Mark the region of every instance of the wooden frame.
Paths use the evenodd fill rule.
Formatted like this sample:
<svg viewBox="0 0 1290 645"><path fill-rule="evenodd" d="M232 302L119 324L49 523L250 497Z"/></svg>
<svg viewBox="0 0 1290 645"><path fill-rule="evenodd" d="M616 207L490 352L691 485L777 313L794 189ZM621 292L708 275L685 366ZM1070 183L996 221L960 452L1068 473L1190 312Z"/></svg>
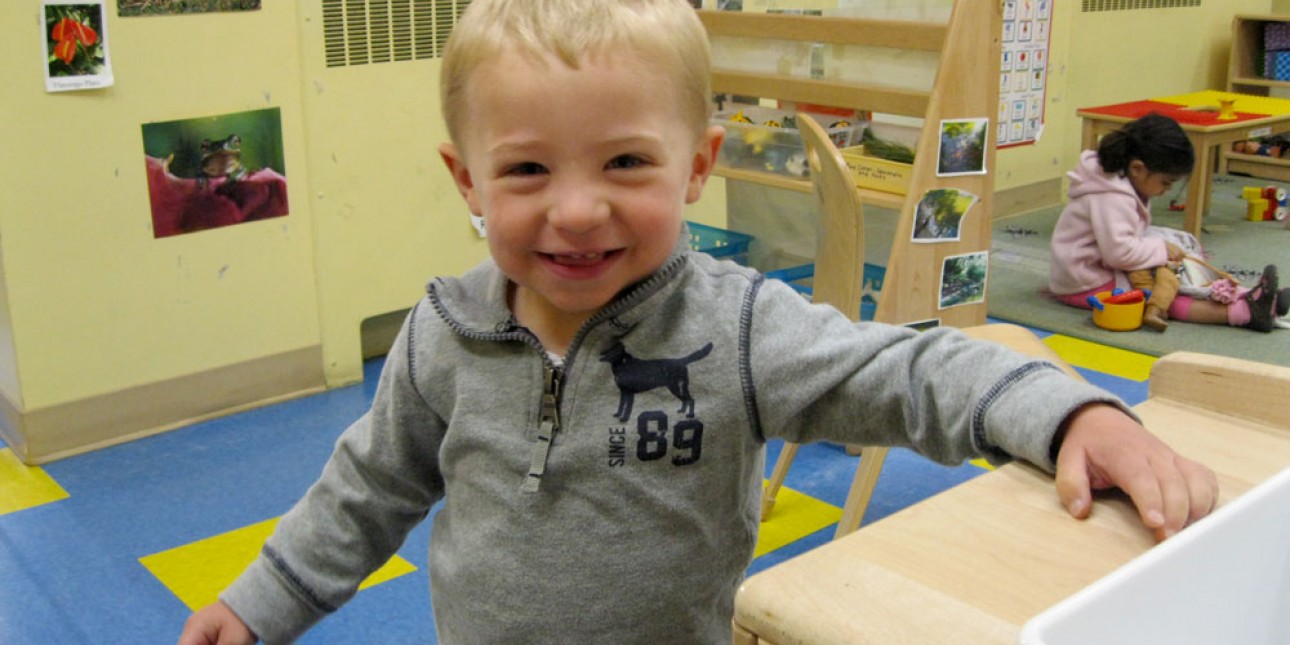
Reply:
<svg viewBox="0 0 1290 645"><path fill-rule="evenodd" d="M947 257L989 251L996 144L994 129L988 129L984 175L938 176L937 166L942 120L987 119L997 127L1002 5L996 0L958 0L953 6L948 24L852 18L704 11L698 12L710 36L882 47L939 53L935 79L930 91L906 90L874 83L858 83L721 69L718 61L713 72L713 91L866 110L924 119L906 195L852 188L860 198L854 214L862 235L845 238L857 240L846 272L853 273L863 267L863 203L898 209L899 217L874 320L898 324L937 319L941 325L968 327L985 323L986 302L940 309L941 272ZM949 187L974 194L979 199L961 223L959 240L917 244L912 241L917 205L926 191ZM860 525L886 454L886 448L866 447L836 535L842 536ZM734 180L753 181L795 190L811 191L811 182L719 167L716 174ZM790 443L781 454L763 501L763 518L771 512L777 491L797 450ZM817 258L816 282L831 282L835 276L825 275L824 258ZM820 249L836 249L836 239ZM829 239L829 232L822 230L822 239ZM832 303L850 308L850 303Z"/></svg>

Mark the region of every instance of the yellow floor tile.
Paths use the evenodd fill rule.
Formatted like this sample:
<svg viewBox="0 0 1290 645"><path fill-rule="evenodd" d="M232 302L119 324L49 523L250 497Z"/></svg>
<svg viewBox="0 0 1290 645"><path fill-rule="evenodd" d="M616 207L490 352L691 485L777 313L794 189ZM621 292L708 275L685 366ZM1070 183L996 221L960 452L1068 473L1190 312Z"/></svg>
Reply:
<svg viewBox="0 0 1290 645"><path fill-rule="evenodd" d="M140 558L141 563L193 611L217 601L219 593L232 582L256 557L279 520L275 518L159 553ZM396 555L360 585L361 590L415 571L416 567L404 559Z"/></svg>
<svg viewBox="0 0 1290 645"><path fill-rule="evenodd" d="M1056 352L1063 360L1072 365L1136 381L1143 382L1149 379L1150 369L1158 357L1103 345L1067 336L1055 334L1045 338L1044 342Z"/></svg>
<svg viewBox="0 0 1290 645"><path fill-rule="evenodd" d="M761 523L758 541L753 557L758 557L817 531L837 523L841 518L842 509L786 487L781 487L773 511L768 519Z"/></svg>
<svg viewBox="0 0 1290 645"><path fill-rule="evenodd" d="M22 510L67 498L70 495L41 468L27 466L20 461L9 448L0 448L0 515Z"/></svg>

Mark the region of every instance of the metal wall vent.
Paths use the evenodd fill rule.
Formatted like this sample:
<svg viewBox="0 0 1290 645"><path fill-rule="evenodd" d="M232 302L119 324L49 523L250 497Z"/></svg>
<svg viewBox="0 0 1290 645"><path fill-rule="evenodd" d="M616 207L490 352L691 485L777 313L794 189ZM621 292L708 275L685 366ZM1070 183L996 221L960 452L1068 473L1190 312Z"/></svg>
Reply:
<svg viewBox="0 0 1290 645"><path fill-rule="evenodd" d="M1201 0L1082 0L1082 12L1121 11L1143 9L1156 9L1194 7L1201 7Z"/></svg>
<svg viewBox="0 0 1290 645"><path fill-rule="evenodd" d="M461 14L469 4L471 0L322 0L323 31L326 67L361 65L440 57L445 43Z"/></svg>

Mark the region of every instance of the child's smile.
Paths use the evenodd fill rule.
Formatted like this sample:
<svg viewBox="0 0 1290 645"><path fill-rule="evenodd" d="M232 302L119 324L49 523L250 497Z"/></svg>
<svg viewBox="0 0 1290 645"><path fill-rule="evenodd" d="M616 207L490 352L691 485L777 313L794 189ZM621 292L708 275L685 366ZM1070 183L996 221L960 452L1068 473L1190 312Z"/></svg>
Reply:
<svg viewBox="0 0 1290 645"><path fill-rule="evenodd" d="M641 57L627 50L593 55L574 69L550 55L540 60L511 51L478 67L465 94L469 112L457 145L443 148L444 157L470 207L486 219L491 256L516 286L512 308L517 318L553 349L566 344L584 321L624 289L650 275L666 261L678 241L684 205L697 199L720 144L720 129L699 129L684 109L676 81L652 67Z"/></svg>
<svg viewBox="0 0 1290 645"><path fill-rule="evenodd" d="M552 264L551 271L567 280L590 280L605 272L614 260L621 255L622 250L612 250L608 252L568 254L541 254Z"/></svg>

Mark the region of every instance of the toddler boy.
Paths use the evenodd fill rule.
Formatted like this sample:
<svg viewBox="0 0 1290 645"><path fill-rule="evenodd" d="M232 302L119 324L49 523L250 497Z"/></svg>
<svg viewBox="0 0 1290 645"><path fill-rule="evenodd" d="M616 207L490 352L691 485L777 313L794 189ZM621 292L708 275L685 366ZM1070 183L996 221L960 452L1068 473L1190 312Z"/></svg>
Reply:
<svg viewBox="0 0 1290 645"><path fill-rule="evenodd" d="M344 433L318 481L278 525L258 560L212 605L191 617L179 643L289 642L351 597L362 580L388 559L437 501L428 566L438 639L446 643L729 643L734 594L754 551L767 439L909 446L949 464L979 453L997 460L1020 457L1058 474L1059 495L1075 517L1089 513L1090 489L1121 485L1138 504L1144 523L1163 537L1210 511L1217 491L1212 472L1173 453L1132 419L1109 394L1068 378L1058 369L943 328L920 333L893 325L853 325L837 310L804 302L792 289L742 267L688 251L682 207L697 200L718 156L723 130L709 125L709 53L702 25L685 0L474 0L459 22L443 60L442 104L451 139L440 152L467 205L486 220L491 259L458 278L437 278L410 315L390 352L370 411Z"/></svg>

